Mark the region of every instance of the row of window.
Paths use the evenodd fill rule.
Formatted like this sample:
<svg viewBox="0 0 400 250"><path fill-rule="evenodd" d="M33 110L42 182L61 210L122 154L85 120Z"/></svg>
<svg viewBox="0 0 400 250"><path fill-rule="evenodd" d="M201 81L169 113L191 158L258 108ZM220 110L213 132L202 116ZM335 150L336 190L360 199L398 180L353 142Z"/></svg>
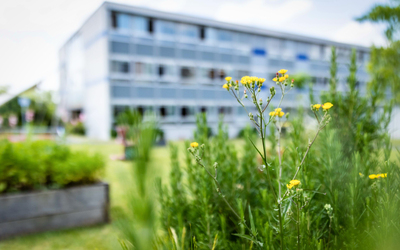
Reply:
<svg viewBox="0 0 400 250"><path fill-rule="evenodd" d="M112 41L110 44L110 52L116 54L133 54L141 56L157 56L165 58L176 58L193 60L214 61L229 63L250 64L250 57L243 55L235 55L231 53L218 53L206 51L197 51L193 49L177 49L172 47L168 47L162 46L158 47L151 45L137 44L130 46L130 44L126 42L120 42Z"/></svg>
<svg viewBox="0 0 400 250"><path fill-rule="evenodd" d="M120 99L120 98L127 99L171 99L194 100L199 99L212 101L213 100L233 100L229 93L221 88L219 89L189 89L163 88L157 87L157 88L150 86L149 87L145 86L129 86L111 85L111 95L113 98Z"/></svg>
<svg viewBox="0 0 400 250"><path fill-rule="evenodd" d="M138 106L134 108L143 115L146 112L153 112L163 118L174 117L179 116L183 118L193 117L198 113L206 113L210 115L233 115L233 107L225 106L213 107L215 106L181 106L166 105L157 107L151 106ZM113 107L113 115L115 119L121 112L131 108L128 106L117 105ZM237 107L237 113L245 115L244 109L241 107Z"/></svg>
<svg viewBox="0 0 400 250"><path fill-rule="evenodd" d="M301 55L317 60L327 60L330 56L330 46L321 44L316 44L276 38L231 31L198 25L180 23L140 16L137 16L125 13L111 12L111 26L118 31L138 34L141 35L156 35L161 39L173 41L178 40L188 42L192 41L216 44L220 45L227 44L234 46L233 44L239 44L250 47L260 48L259 52L267 48L269 54L274 55L288 56ZM351 52L350 48L340 47L337 50L339 60L343 59L348 60ZM368 55L362 51L358 51L358 61L363 62ZM261 55L266 53L257 53Z"/></svg>
<svg viewBox="0 0 400 250"><path fill-rule="evenodd" d="M178 76L182 79L187 80L194 79L198 74L201 78L211 80L223 80L227 75L237 78L250 74L250 72L246 70L235 70L237 71L226 69L209 68L201 67L199 68L187 66L180 66L169 64L155 64L140 62L136 62L118 61L115 60L111 61L110 70L113 73L133 73L138 76L148 76L171 77L178 77Z"/></svg>

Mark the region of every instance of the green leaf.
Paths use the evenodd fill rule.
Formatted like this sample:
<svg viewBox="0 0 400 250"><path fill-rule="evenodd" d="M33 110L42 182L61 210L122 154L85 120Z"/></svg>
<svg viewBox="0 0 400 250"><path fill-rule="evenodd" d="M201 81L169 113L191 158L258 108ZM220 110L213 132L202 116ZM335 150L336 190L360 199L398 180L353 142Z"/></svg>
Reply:
<svg viewBox="0 0 400 250"><path fill-rule="evenodd" d="M253 242L257 244L261 247L263 246L263 243L262 242L253 240L253 239L252 237L248 235L238 234L231 234L245 239L246 239Z"/></svg>
<svg viewBox="0 0 400 250"><path fill-rule="evenodd" d="M257 151L265 163L266 163L266 161L263 155L258 149L251 139L252 138L248 137L249 140L253 146Z"/></svg>
<svg viewBox="0 0 400 250"><path fill-rule="evenodd" d="M251 230L254 237L255 235L256 237L257 233L254 222L253 217L251 212L251 208L249 204L249 217L251 226Z"/></svg>

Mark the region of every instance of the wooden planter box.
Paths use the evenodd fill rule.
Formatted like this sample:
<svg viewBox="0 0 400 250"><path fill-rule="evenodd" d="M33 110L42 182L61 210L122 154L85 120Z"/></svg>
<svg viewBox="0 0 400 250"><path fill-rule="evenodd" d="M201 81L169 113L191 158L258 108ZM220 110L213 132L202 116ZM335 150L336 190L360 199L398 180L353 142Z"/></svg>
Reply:
<svg viewBox="0 0 400 250"><path fill-rule="evenodd" d="M0 240L14 236L39 232L85 226L106 223L109 221L109 187L107 183L96 183L96 184L49 191L38 191L15 194L8 194L0 195Z"/></svg>

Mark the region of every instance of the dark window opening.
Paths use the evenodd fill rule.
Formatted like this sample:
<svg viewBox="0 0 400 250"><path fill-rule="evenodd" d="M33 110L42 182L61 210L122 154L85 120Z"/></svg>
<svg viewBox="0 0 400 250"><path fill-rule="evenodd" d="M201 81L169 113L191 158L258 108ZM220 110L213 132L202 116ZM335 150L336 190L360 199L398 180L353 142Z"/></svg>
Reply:
<svg viewBox="0 0 400 250"><path fill-rule="evenodd" d="M159 67L158 72L159 76L163 76L165 73L165 69L163 65L159 65Z"/></svg>
<svg viewBox="0 0 400 250"><path fill-rule="evenodd" d="M189 114L189 108L185 106L186 107L182 107L181 110L181 116L184 117L188 116Z"/></svg>
<svg viewBox="0 0 400 250"><path fill-rule="evenodd" d="M218 111L219 114L225 114L225 108L224 107L220 107Z"/></svg>
<svg viewBox="0 0 400 250"><path fill-rule="evenodd" d="M216 74L215 70L213 69L212 68L209 72L209 74L208 74L210 79L214 79Z"/></svg>
<svg viewBox="0 0 400 250"><path fill-rule="evenodd" d="M138 113L142 116L143 116L145 110L143 106L138 106L137 109Z"/></svg>
<svg viewBox="0 0 400 250"><path fill-rule="evenodd" d="M148 31L149 33L153 33L154 29L154 22L152 18L151 17L148 21Z"/></svg>
<svg viewBox="0 0 400 250"><path fill-rule="evenodd" d="M160 107L160 116L162 117L166 117L167 116L167 112L166 107L162 106L164 107Z"/></svg>
<svg viewBox="0 0 400 250"><path fill-rule="evenodd" d="M194 76L194 69L192 68L186 67L182 67L181 70L181 77L184 78L190 78Z"/></svg>
<svg viewBox="0 0 400 250"><path fill-rule="evenodd" d="M220 73L220 78L221 80L225 79L226 75L225 71L223 70L221 70Z"/></svg>
<svg viewBox="0 0 400 250"><path fill-rule="evenodd" d="M200 112L202 113L206 113L207 112L207 108L203 106L202 108L201 106Z"/></svg>
<svg viewBox="0 0 400 250"><path fill-rule="evenodd" d="M200 27L200 39L204 40L205 38L205 27L201 26L203 27Z"/></svg>
<svg viewBox="0 0 400 250"><path fill-rule="evenodd" d="M117 13L113 11L111 14L111 24L113 28L117 28Z"/></svg>

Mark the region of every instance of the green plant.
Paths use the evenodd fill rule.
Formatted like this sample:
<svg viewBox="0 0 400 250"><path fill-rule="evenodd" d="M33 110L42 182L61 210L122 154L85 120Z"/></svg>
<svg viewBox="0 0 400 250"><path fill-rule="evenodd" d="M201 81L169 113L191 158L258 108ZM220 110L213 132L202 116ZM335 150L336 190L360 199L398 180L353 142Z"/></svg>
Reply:
<svg viewBox="0 0 400 250"><path fill-rule="evenodd" d="M0 172L2 173L0 177L0 193L50 188L93 183L100 179L104 166L104 162L100 155L90 156L83 152L71 152L67 146L61 145L48 141L30 141L18 143L12 143L5 140L0 142Z"/></svg>

